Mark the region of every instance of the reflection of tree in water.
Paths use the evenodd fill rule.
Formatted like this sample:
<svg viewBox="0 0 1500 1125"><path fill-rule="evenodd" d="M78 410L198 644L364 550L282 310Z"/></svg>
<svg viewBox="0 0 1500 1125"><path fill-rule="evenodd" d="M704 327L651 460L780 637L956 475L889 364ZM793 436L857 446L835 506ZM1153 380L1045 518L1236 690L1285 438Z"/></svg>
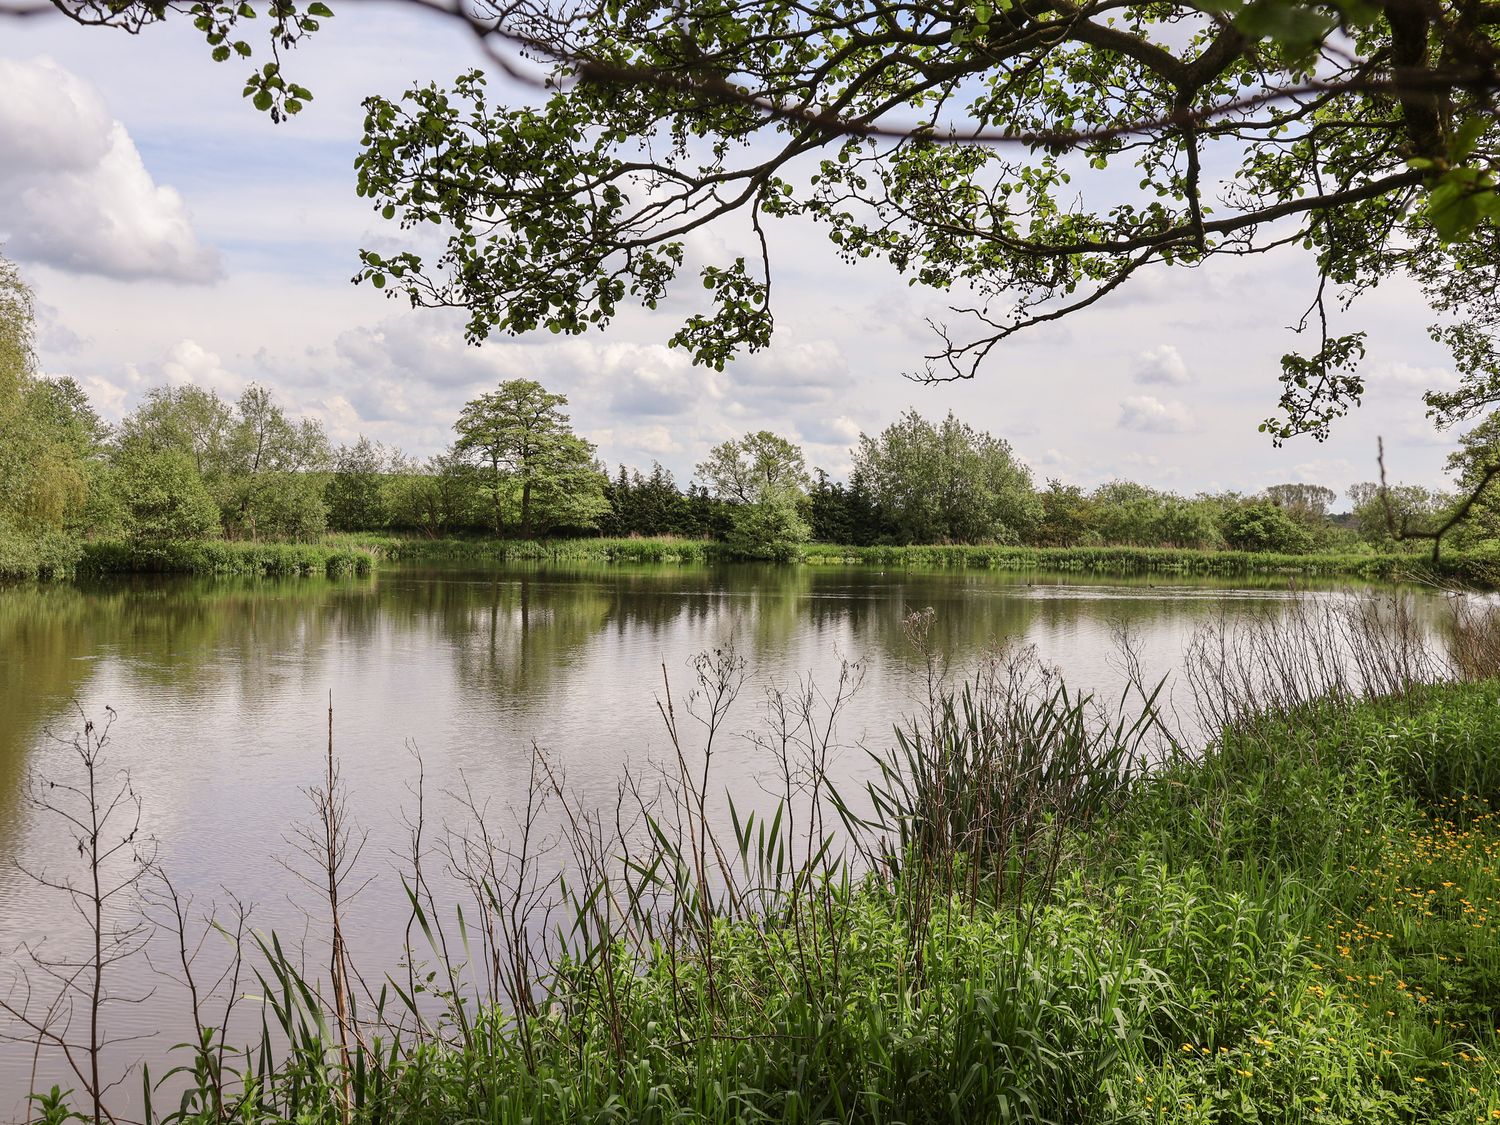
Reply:
<svg viewBox="0 0 1500 1125"><path fill-rule="evenodd" d="M934 648L959 664L999 640L1025 636L1036 613L1036 603L1017 596L1017 582L1005 575L931 574L918 572L818 571L807 610L811 622L821 633L846 626L857 653L898 667L916 658L902 625L908 613L930 607L934 610L934 622L929 638Z"/></svg>
<svg viewBox="0 0 1500 1125"><path fill-rule="evenodd" d="M1106 579L1032 573L816 570L805 615L820 632L831 632L845 622L860 652L899 664L914 658L901 623L908 612L930 607L936 611L929 642L959 666L998 642L1026 640L1040 642L1086 639L1091 645L1112 646L1115 627L1155 638L1157 650L1174 666L1194 630L1224 612L1237 616L1282 614L1293 592L1286 579L1267 579L1256 583L1206 580L1163 582L1160 578ZM1312 591L1314 597L1342 597L1335 585Z"/></svg>
<svg viewBox="0 0 1500 1125"><path fill-rule="evenodd" d="M252 713L292 665L301 670L319 663L335 640L367 641L381 625L375 585L366 579L332 584L322 579L264 581L242 580L174 582L117 593L106 634L100 638L119 659L129 682L167 687L192 699L233 689Z"/></svg>
<svg viewBox="0 0 1500 1125"><path fill-rule="evenodd" d="M618 637L637 634L657 639L684 627L703 627L723 615L736 597L729 574L736 568L718 567L668 569L644 569L590 570L586 577L609 588L614 598L608 617L608 628Z"/></svg>
<svg viewBox="0 0 1500 1125"><path fill-rule="evenodd" d="M17 803L30 749L43 729L80 694L94 673L94 663L78 657L94 649L91 640L98 618L89 598L72 586L26 587L0 591L0 855L13 854L11 837L20 820Z"/></svg>
<svg viewBox="0 0 1500 1125"><path fill-rule="evenodd" d="M537 573L496 573L488 578L469 576L457 582L427 582L402 589L407 609L415 603L442 634L453 657L455 673L465 688L531 707L545 699L548 682L577 658L606 624L612 602L608 590L590 585L550 581Z"/></svg>
<svg viewBox="0 0 1500 1125"><path fill-rule="evenodd" d="M289 656L300 669L318 663L334 638L361 640L379 626L380 610L368 581L329 584L326 580L139 580L92 586L21 587L0 591L0 852L7 850L9 829L18 822L14 805L30 754L49 725L70 732L69 705L82 698L106 657L130 694L134 688L169 689L174 696L192 702L236 691L246 712L274 705L271 687L285 671ZM104 699L98 703L122 705L123 701Z"/></svg>
<svg viewBox="0 0 1500 1125"><path fill-rule="evenodd" d="M774 665L801 637L818 646L846 642L850 655L901 665L913 658L901 623L909 611L930 606L937 611L931 642L960 664L1000 641L1073 635L1096 636L1106 646L1117 621L1183 638L1218 609L1218 590L1210 584L1188 584L1181 595L1144 581L1102 588L1071 579L999 572L913 572L864 569L742 565L707 568L535 567L480 574L405 576L399 603L388 610L430 615L454 653L461 680L476 690L502 693L510 705L530 709L546 701L549 678L575 664L596 637L658 642L658 649L683 636L711 644L730 639L758 662ZM1246 601L1243 612L1275 612L1276 598Z"/></svg>

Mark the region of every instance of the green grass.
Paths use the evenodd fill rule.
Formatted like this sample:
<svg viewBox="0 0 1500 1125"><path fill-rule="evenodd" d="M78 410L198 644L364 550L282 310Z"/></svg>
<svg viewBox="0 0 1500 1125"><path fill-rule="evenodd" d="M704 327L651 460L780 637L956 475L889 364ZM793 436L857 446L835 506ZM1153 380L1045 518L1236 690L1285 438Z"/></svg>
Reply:
<svg viewBox="0 0 1500 1125"><path fill-rule="evenodd" d="M934 545L862 547L807 543L796 549L795 562L819 566L866 565L920 569L985 569L1089 573L1115 575L1176 574L1200 576L1250 576L1291 575L1356 578L1375 581L1444 579L1470 586L1494 586L1500 574L1500 562L1490 556L1448 554L1435 571L1425 554L1315 554L1299 555L1143 547L1084 547L1074 548ZM411 562L496 562L531 561L694 564L735 562L737 558L724 542L667 538L588 538L529 541L493 539L431 539L346 533L328 536L328 542L361 546L389 559Z"/></svg>
<svg viewBox="0 0 1500 1125"><path fill-rule="evenodd" d="M332 533L325 538L326 542L375 552L382 559L403 562L457 563L462 562L489 563L551 561L646 564L698 564L733 561L724 544L708 540L661 538L609 538L534 540L514 540L491 538L429 538L374 534L356 533Z"/></svg>
<svg viewBox="0 0 1500 1125"><path fill-rule="evenodd" d="M183 574L187 575L271 577L368 575L375 564L375 556L368 550L319 544L262 543L213 540L162 544L147 547L116 541L97 541L84 544L76 572L91 576L137 573Z"/></svg>
<svg viewBox="0 0 1500 1125"><path fill-rule="evenodd" d="M853 547L814 544L801 547L801 561L820 564L869 564L904 567L1069 571L1118 575L1163 574L1243 576L1279 574L1393 580L1431 575L1434 571L1427 556L1384 554L1320 554L1290 555L1250 552L1138 547L1024 547L947 545L921 546ZM1448 555L1436 570L1440 576L1476 584L1492 585L1499 570L1492 558Z"/></svg>
<svg viewBox="0 0 1500 1125"><path fill-rule="evenodd" d="M379 561L434 564L536 562L696 565L739 562L726 543L676 538L584 538L531 541L484 538L427 538L385 534L329 533L319 544L265 544L214 540L141 549L119 541L87 542L62 534L33 539L0 533L0 581L67 579L77 574L162 573L263 575L366 573ZM919 569L980 569L1113 575L1266 576L1350 577L1370 581L1440 581L1479 589L1500 586L1500 560L1489 554L1447 554L1435 569L1424 555L1366 554L1287 555L1164 548L1112 547L1060 548L946 545L862 547L806 543L795 550L796 563L823 566L862 565Z"/></svg>

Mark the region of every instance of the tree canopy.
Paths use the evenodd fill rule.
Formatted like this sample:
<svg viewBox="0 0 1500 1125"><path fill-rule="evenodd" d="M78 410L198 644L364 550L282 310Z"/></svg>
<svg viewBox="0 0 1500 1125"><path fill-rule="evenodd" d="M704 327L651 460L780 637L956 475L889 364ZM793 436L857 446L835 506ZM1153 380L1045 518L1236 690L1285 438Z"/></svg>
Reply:
<svg viewBox="0 0 1500 1125"><path fill-rule="evenodd" d="M326 434L318 420L290 418L265 386L249 385L232 404L210 390L190 384L151 388L139 406L121 422L117 459L129 479L177 479L182 469L176 460L159 460L154 455L169 451L183 454L218 507L225 532L238 536L306 539L324 530L327 514L320 475L332 459ZM143 476L128 476L136 459L144 461Z"/></svg>
<svg viewBox="0 0 1500 1125"><path fill-rule="evenodd" d="M498 389L467 402L455 426L458 436L452 450L458 457L472 460L484 474L484 485L490 497L496 534L504 534L513 510L516 514L522 538L560 527L590 527L604 510L603 477L594 464L594 446L571 431L568 415L560 409L568 403L566 396L549 392L536 380L519 379L502 382Z"/></svg>
<svg viewBox="0 0 1500 1125"><path fill-rule="evenodd" d="M715 446L704 461L697 466L697 476L717 499L730 505L729 543L743 556L778 559L789 557L796 544L807 539L811 530L801 514L809 479L802 450L788 439L764 429Z"/></svg>
<svg viewBox="0 0 1500 1125"><path fill-rule="evenodd" d="M357 185L381 215L408 228L440 223L448 238L442 253L364 251L358 276L420 304L465 308L472 340L542 327L569 334L610 323L627 300L655 308L689 268L705 288L705 304L682 320L672 341L713 367L770 342L773 325L766 219L800 215L820 223L846 259L881 257L912 282L952 294L954 304L918 374L933 379L970 377L1015 332L1084 311L1152 270L1303 246L1313 265L1301 342L1282 359L1280 403L1261 426L1278 441L1302 432L1324 437L1332 421L1362 398L1365 332L1341 310L1387 277L1414 278L1436 314L1431 333L1454 353L1462 385L1427 396L1435 420L1449 425L1500 399L1500 201L1497 196L1500 5L1496 0L958 0L913 5L832 0L740 0L684 6L651 0L407 1L463 24L488 51L492 71L529 81L541 96L530 105L496 105L479 70L393 98L369 98ZM297 114L313 92L288 76L285 54L334 13L324 3L209 5L177 0L0 0L0 14L54 9L77 22L138 32L175 15L191 19L216 60L251 60L243 94L278 120ZM714 261L688 261L687 238L703 226L740 222L757 250Z"/></svg>
<svg viewBox="0 0 1500 1125"><path fill-rule="evenodd" d="M1042 516L1028 469L1016 460L1008 443L959 421L951 412L937 424L910 410L876 437L861 435L854 457L853 482L869 493L877 515L896 542L911 543L995 541L1017 543Z"/></svg>
<svg viewBox="0 0 1500 1125"><path fill-rule="evenodd" d="M70 379L47 380L36 372L33 338L35 325L32 293L13 264L0 256L0 530L14 524L34 534L61 529L81 512L88 498L90 458L96 451L105 430L80 387Z"/></svg>
<svg viewBox="0 0 1500 1125"><path fill-rule="evenodd" d="M557 89L537 106L496 105L481 72L368 102L358 187L386 217L411 228L436 222L452 233L442 254L364 252L361 276L423 304L466 308L472 339L542 327L569 334L610 322L627 300L656 307L686 267L695 267L707 303L680 323L672 341L713 367L770 341L773 324L765 220L799 215L819 222L845 258L883 258L913 282L954 294L955 304L919 374L932 380L972 376L1000 343L1026 328L1081 312L1152 269L1305 246L1315 268L1300 329L1313 338L1283 358L1280 404L1262 425L1277 441L1304 431L1324 437L1332 420L1361 398L1364 331L1336 323L1339 309L1394 273L1415 278L1438 314L1433 333L1452 348L1464 376L1462 388L1428 396L1439 422L1462 419L1500 396L1497 226L1495 76L1500 8L1491 0L1220 0L1186 3L1050 0L906 5L768 1L681 6L602 0L489 8L492 38L521 42ZM701 226L740 221L758 250L720 261L688 262L686 238Z"/></svg>

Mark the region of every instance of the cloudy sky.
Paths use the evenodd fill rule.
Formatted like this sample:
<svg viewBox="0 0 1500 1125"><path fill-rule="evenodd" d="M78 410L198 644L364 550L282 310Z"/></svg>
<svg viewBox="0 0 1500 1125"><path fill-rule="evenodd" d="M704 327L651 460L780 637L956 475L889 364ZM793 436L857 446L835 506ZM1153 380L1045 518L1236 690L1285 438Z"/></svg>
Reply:
<svg viewBox="0 0 1500 1125"><path fill-rule="evenodd" d="M1037 473L1089 485L1120 476L1186 492L1307 480L1339 488L1374 475L1376 435L1384 435L1393 477L1438 485L1452 436L1435 433L1422 414L1421 390L1453 383L1446 356L1426 339L1427 312L1413 287L1389 283L1356 307L1357 326L1370 330L1367 403L1323 445L1302 438L1277 451L1255 428L1276 403L1278 362L1311 291L1309 263L1295 254L1150 275L1081 318L1034 330L1002 346L976 380L928 388L904 379L933 343L924 319L945 313L940 294L911 289L883 264L843 265L823 237L795 224L773 229L775 347L713 374L663 346L682 315L625 315L606 332L565 340L548 334L466 347L457 318L413 309L351 282L359 246L385 248L394 235L352 190L363 95L396 95L413 81L448 80L480 59L457 27L395 7L368 7L344 13L293 55L294 78L313 88L317 100L292 123L275 127L240 98L243 63L213 64L189 27L159 28L135 38L44 18L0 26L0 240L35 288L41 308L40 355L47 373L77 377L107 417L118 418L153 384L193 382L232 395L251 381L270 385L290 409L322 417L335 441L364 433L418 455L441 450L461 403L500 380L527 375L569 395L574 422L611 464L663 462L684 480L710 444L752 429L772 428L802 441L812 463L842 476L855 435L880 428L909 406L933 416L948 410L1009 440ZM697 249L733 257L737 233L724 230Z"/></svg>

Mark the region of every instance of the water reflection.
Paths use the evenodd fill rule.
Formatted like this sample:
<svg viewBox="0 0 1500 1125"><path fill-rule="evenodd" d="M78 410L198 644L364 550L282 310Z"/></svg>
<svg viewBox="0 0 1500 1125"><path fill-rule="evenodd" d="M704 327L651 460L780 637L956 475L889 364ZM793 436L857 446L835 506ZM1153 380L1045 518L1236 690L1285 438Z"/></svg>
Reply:
<svg viewBox="0 0 1500 1125"><path fill-rule="evenodd" d="M663 748L654 702L665 672L681 688L692 655L732 641L753 671L740 726L751 725L756 688L806 675L831 685L843 658L864 662L866 679L841 732L844 741L881 740L912 707L919 676L901 623L910 610L935 610L933 645L960 668L997 640L1028 640L1078 688L1113 694L1122 682L1111 639L1121 623L1133 633L1148 674L1172 673L1194 628L1216 613L1276 614L1289 596L1286 582L1082 580L1078 577L803 567L644 568L539 566L496 569L387 569L368 579L338 581L138 580L95 586L0 589L0 858L44 853L58 842L29 818L19 793L26 770L56 765L47 728L71 729L73 700L91 715L114 706L116 759L130 767L146 799L147 828L162 841L162 858L184 889L210 895L221 885L268 907L263 926L286 916L284 856L288 828L307 814L303 788L319 778L329 692L335 702L337 739L354 808L381 858L399 843L412 768L407 742L421 745L433 794L466 781L503 804L525 784L533 739L550 748L581 792L608 795L626 761ZM50 906L0 862L0 949L57 927ZM400 887L375 889L358 904L360 939L384 955L402 912ZM733 776L755 776L754 748L745 741L724 764ZM0 1047L0 1087L9 1092L17 1063ZM1418 594L1435 622L1440 600Z"/></svg>
<svg viewBox="0 0 1500 1125"><path fill-rule="evenodd" d="M620 672L589 658L605 650L632 661L649 651L681 653L684 638L715 644L730 639L758 665L826 665L809 648L897 666L909 657L900 621L908 610L929 606L936 610L935 642L957 661L1000 639L1025 637L1049 651L1082 686L1105 671L1094 652L1071 651L1106 640L1115 621L1130 625L1172 664L1181 638L1231 591L1220 583L1107 582L1001 574L887 572L870 569L743 567L680 569L538 567L487 571L409 569L348 582L131 581L96 587L30 587L0 591L0 808L0 849L9 845L17 784L42 728L62 718L108 663L119 685L110 703L150 721L137 701L170 696L176 706L209 703L221 714L228 698L235 723L252 723L282 707L291 683L327 678L330 660L370 672L369 662L394 658L415 679L446 678L474 706L492 700L491 716L544 713L571 695L566 684L584 668L609 676ZM1287 589L1267 581L1260 589L1234 588L1242 612L1272 611ZM431 717L415 712L399 728L418 735ZM349 701L360 708L368 703L356 681Z"/></svg>

